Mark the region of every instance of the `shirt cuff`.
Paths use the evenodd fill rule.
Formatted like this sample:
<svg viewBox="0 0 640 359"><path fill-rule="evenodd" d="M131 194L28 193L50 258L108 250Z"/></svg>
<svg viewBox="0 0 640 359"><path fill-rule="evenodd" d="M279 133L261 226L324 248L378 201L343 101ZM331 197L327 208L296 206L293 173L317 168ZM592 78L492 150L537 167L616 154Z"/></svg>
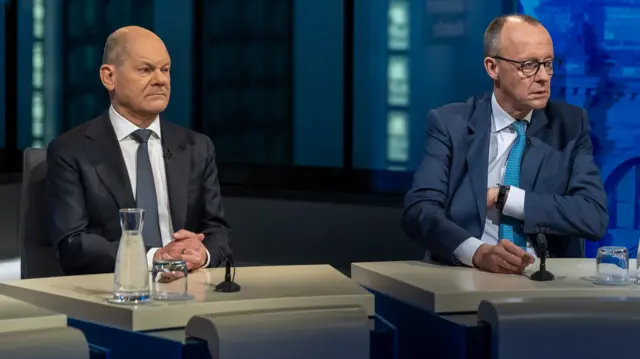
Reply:
<svg viewBox="0 0 640 359"><path fill-rule="evenodd" d="M153 269L153 259L156 252L159 248L150 248L147 253L147 259L148 267L148 271L152 271Z"/></svg>
<svg viewBox="0 0 640 359"><path fill-rule="evenodd" d="M209 266L210 262L210 255L208 249L205 248L206 252L207 258L204 265L200 268L207 268Z"/></svg>
<svg viewBox="0 0 640 359"><path fill-rule="evenodd" d="M506 202L502 211L503 214L520 220L524 220L524 215L525 193L527 192L517 187L511 186L508 194Z"/></svg>
<svg viewBox="0 0 640 359"><path fill-rule="evenodd" d="M454 256L461 262L466 265L470 267L474 267L473 262L473 257L475 253L480 246L485 243L479 239L474 237L470 237L460 244L454 251Z"/></svg>

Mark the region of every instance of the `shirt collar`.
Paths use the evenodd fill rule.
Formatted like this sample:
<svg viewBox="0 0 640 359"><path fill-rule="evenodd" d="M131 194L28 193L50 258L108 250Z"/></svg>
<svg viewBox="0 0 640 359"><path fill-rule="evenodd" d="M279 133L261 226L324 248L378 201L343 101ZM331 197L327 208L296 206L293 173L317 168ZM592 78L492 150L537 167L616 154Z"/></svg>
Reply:
<svg viewBox="0 0 640 359"><path fill-rule="evenodd" d="M119 142L125 139L129 136L134 132L140 128L131 122L127 120L118 113L112 105L109 110L109 115L110 121L114 129L117 139ZM160 123L159 116L157 116L148 128L156 137L161 138L161 128Z"/></svg>
<svg viewBox="0 0 640 359"><path fill-rule="evenodd" d="M511 116L498 104L494 93L492 96L491 105L492 103L492 132L499 132L508 127L516 120ZM533 111L531 111L522 119L529 123L530 123Z"/></svg>

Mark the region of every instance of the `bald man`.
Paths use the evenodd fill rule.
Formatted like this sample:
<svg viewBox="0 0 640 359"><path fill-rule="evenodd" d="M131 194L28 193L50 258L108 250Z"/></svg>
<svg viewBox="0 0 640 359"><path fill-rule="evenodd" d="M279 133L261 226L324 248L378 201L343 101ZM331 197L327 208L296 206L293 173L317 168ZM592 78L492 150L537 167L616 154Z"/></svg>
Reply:
<svg viewBox="0 0 640 359"><path fill-rule="evenodd" d="M523 15L507 15L496 19L488 26L484 38L484 63L487 74L493 81L493 92L471 98L464 103L454 103L430 111L427 119L425 152L405 201L403 227L408 236L425 247L429 260L456 265L464 265L492 272L518 274L534 261L536 253L527 239L540 233L546 235L550 257L584 257L584 239L597 240L604 236L608 223L607 202L598 168L594 162L587 113L584 109L550 99L550 82L556 66L552 40L546 29L534 18Z"/></svg>
<svg viewBox="0 0 640 359"><path fill-rule="evenodd" d="M50 206L49 228L52 243L58 250L58 257L65 274L69 275L113 272L121 233L119 210L125 208L142 208L145 212L143 234L149 267L157 259L184 259L189 270L220 265L222 255L229 255L229 227L224 218L213 145L208 137L167 121L159 116L169 102L171 60L163 41L153 33L140 27L125 27L116 31L107 38L99 77L110 96L111 106L100 116L62 135L50 143L47 154L47 194Z"/></svg>

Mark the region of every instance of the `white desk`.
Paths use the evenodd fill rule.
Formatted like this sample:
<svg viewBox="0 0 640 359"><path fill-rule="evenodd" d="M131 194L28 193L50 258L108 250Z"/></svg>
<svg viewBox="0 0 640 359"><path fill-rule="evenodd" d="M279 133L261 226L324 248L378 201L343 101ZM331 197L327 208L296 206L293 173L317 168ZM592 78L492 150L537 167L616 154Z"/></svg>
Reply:
<svg viewBox="0 0 640 359"><path fill-rule="evenodd" d="M0 358L42 358L89 359L89 347L82 333L75 329L67 327L67 316L17 300L0 295Z"/></svg>
<svg viewBox="0 0 640 359"><path fill-rule="evenodd" d="M453 313L476 312L479 304L484 299L497 299L547 297L640 297L640 285L634 285L619 287L594 285L590 280L596 273L595 259L559 259L549 258L546 266L556 277L555 281L539 282L531 280L527 277L538 269L538 263L529 266L524 275L494 274L467 267L444 266L415 261L356 263L352 264L352 279L364 286L426 311L442 314ZM631 260L630 267L635 269L636 261Z"/></svg>
<svg viewBox="0 0 640 359"><path fill-rule="evenodd" d="M0 295L0 333L45 329L56 328L63 328L67 326L67 319L66 315L53 312L24 302Z"/></svg>
<svg viewBox="0 0 640 359"><path fill-rule="evenodd" d="M200 270L190 274L188 286L190 294L194 295L194 300L183 302L167 302L155 301L151 304L135 306L110 304L106 300L111 294L113 287L113 274L107 274L33 279L4 282L0 283L0 293L29 303L65 314L70 317L124 329L137 331L184 327L192 316L247 311L305 309L333 306L361 306L370 317L374 314L374 296L344 275L329 265L306 265L302 266L238 267L235 279L243 287L238 293L219 293L214 291L214 286L224 279L224 268Z"/></svg>

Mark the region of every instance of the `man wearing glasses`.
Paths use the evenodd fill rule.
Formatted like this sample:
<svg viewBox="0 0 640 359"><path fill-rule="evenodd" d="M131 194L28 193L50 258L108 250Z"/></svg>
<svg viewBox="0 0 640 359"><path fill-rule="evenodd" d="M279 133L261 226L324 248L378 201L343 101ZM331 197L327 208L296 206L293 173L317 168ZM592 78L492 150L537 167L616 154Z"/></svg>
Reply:
<svg viewBox="0 0 640 359"><path fill-rule="evenodd" d="M534 18L524 15L506 15L492 21L484 35L484 66L493 83L493 93L474 97L463 103L450 104L433 110L428 114L426 148L411 189L406 195L403 228L410 237L425 247L428 259L469 266L496 273L520 273L534 261L535 253L525 238L541 233L547 236L550 257L584 257L584 238L598 241L604 234L608 224L607 201L598 169L593 159L587 112L583 109L564 103L549 100L551 78L558 63L554 58L552 39L546 29Z"/></svg>

